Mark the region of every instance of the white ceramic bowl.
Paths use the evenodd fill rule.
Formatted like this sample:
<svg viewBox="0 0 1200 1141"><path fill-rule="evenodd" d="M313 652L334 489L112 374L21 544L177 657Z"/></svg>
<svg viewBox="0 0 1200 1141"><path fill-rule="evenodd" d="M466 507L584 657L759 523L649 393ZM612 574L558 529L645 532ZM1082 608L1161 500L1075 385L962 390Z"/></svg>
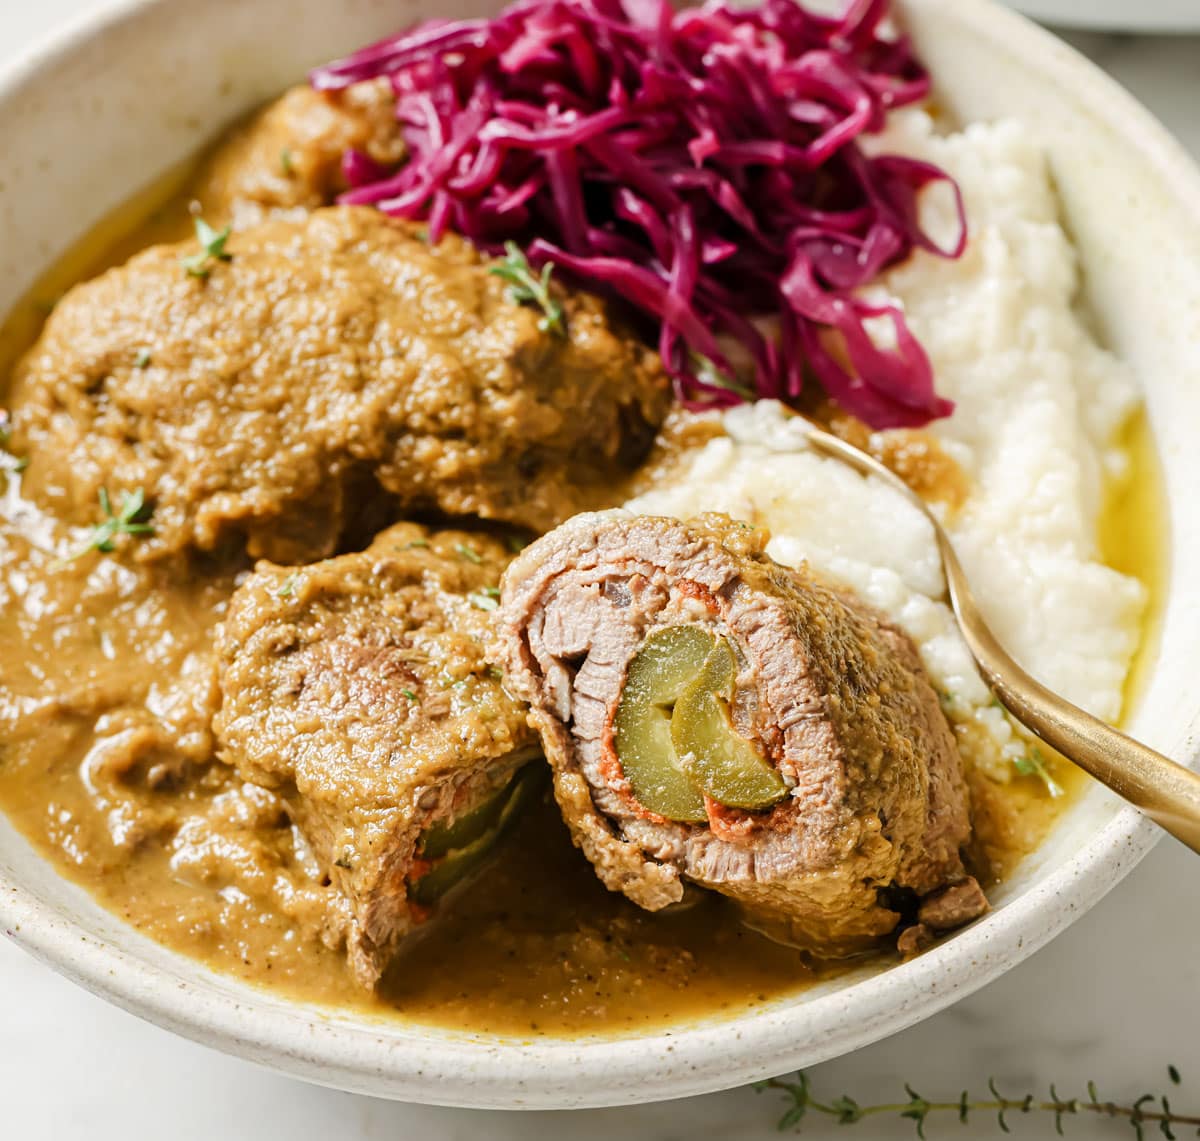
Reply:
<svg viewBox="0 0 1200 1141"><path fill-rule="evenodd" d="M1111 30L1135 30L1143 32L1194 32L1200 30L1200 5L1194 0L1009 0L1012 6L1040 20L1071 27Z"/></svg>
<svg viewBox="0 0 1200 1141"><path fill-rule="evenodd" d="M307 1079L351 1090L425 1102L492 1107L569 1107L663 1099L731 1086L843 1053L911 1025L988 982L1030 954L1101 898L1155 842L1154 828L1094 787L1046 844L1000 892L991 915L914 962L884 970L870 968L740 1017L699 1020L637 1036L518 1040L448 1032L303 1006L221 977L135 933L62 878L0 819L0 917L7 936L97 994L194 1039ZM1091 306L1106 342L1135 366L1144 385L1165 468L1173 535L1173 563L1162 639L1153 676L1131 725L1135 732L1175 757L1194 758L1200 694L1194 681L1200 638L1200 521L1193 508L1200 467L1193 434L1200 421L1200 178L1176 144L1129 97L1071 50L1017 16L980 0L905 0L904 13L948 107L963 120L1018 116L1049 151L1070 227L1082 254ZM55 256L137 188L189 154L229 119L302 76L307 67L434 11L445 17L484 9L489 1L440 5L398 0L206 0L202 17L191 0L123 0L80 23L0 76L0 310L8 307Z"/></svg>

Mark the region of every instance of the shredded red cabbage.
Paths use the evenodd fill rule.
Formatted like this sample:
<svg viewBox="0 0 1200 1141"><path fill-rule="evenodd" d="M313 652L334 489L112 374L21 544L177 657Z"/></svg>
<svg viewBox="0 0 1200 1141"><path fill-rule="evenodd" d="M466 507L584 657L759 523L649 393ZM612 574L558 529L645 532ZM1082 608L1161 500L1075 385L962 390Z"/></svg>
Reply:
<svg viewBox="0 0 1200 1141"><path fill-rule="evenodd" d="M936 394L930 362L896 305L867 302L858 290L918 248L957 258L967 238L961 196L946 172L898 155L868 156L855 140L882 128L887 111L924 98L930 81L906 38L886 31L887 0L853 0L842 18L818 16L791 0L768 0L745 10L719 1L677 12L664 0L520 0L492 19L428 22L312 72L313 86L333 90L375 77L389 76L410 157L398 170L386 171L356 151L345 155L346 203L373 203L390 214L428 221L433 242L449 227L490 251L515 239L536 266L551 260L585 286L618 294L658 322L660 351L681 399L690 406L725 406L745 399L723 345L738 342L753 363L750 396L796 399L808 374L840 405L875 428L920 425L949 414L954 405ZM918 222L917 196L936 181L952 188L961 222L954 247L940 248ZM763 334L763 317L778 318L778 334Z"/></svg>

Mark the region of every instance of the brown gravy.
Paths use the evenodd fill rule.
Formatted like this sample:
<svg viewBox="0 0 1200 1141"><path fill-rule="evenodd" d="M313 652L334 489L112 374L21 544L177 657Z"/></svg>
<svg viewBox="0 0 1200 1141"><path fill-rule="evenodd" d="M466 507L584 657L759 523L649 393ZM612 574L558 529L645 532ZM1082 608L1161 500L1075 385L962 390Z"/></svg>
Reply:
<svg viewBox="0 0 1200 1141"><path fill-rule="evenodd" d="M312 873L276 803L246 790L213 756L195 710L173 708L161 716L171 730L195 736L187 771L156 783L151 773L112 771L96 753L95 720L107 693L128 691L152 703L157 679L179 676L191 656L204 651L230 591L235 568L187 584L137 581L152 576L117 559L81 562L51 574L40 551L57 526L24 503L15 477L0 500L0 680L0 807L43 855L141 932L233 975L313 1002L356 1007L451 1027L524 1036L645 1030L693 1016L736 1012L794 992L843 967L820 964L743 926L727 902L708 896L674 912L652 916L604 889L573 846L553 806L545 802L475 885L446 906L440 919L398 959L378 996L365 996L350 978L340 951L327 934L328 890ZM151 242L178 237L187 224L178 175L135 201L52 268L0 333L0 376L36 335L46 304L69 286ZM1143 423L1130 433L1134 478L1111 495L1102 530L1107 561L1147 583L1157 609L1165 538L1153 444ZM975 773L976 859L984 879L1002 876L1041 841L1067 801L1049 799L1036 778L1017 778L1001 786ZM946 487L944 470L925 471L920 446L907 442L897 464L916 479ZM199 829L191 840L179 832L222 812L242 821L235 842ZM1071 790L1082 780L1064 761L1050 760L1055 776ZM237 889L220 877L237 864ZM938 496L954 502L957 487Z"/></svg>

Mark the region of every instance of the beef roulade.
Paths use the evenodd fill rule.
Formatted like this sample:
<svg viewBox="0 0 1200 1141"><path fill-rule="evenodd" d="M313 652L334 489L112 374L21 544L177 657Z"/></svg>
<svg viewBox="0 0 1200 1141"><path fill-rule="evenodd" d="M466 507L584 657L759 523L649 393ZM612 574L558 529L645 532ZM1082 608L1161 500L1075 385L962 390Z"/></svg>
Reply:
<svg viewBox="0 0 1200 1141"><path fill-rule="evenodd" d="M795 943L823 954L852 953L897 928L904 900L933 916L950 888L959 921L987 906L959 858L970 831L966 788L955 742L911 641L849 594L765 556L766 533L717 515L686 522L610 511L578 516L528 547L505 572L495 655L506 667L508 689L528 701L554 771L556 796L577 843L606 885L652 911L681 899L685 879L734 898L750 916Z"/></svg>
<svg viewBox="0 0 1200 1141"><path fill-rule="evenodd" d="M351 920L347 941L351 966L361 983L373 985L407 934L428 917L444 895L476 872L520 808L540 787L544 766L523 706L507 694L483 654L500 573L510 556L504 544L488 535L401 523L383 532L367 550L292 569L262 562L234 595L218 636L223 703L215 721L221 754L246 780L278 790L323 871L347 898Z"/></svg>

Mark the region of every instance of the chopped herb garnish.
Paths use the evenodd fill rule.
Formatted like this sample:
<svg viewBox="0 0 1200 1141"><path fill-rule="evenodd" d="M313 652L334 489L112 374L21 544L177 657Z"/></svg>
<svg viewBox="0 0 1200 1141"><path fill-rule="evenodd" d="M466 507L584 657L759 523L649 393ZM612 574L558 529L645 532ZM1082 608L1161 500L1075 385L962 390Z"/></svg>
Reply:
<svg viewBox="0 0 1200 1141"><path fill-rule="evenodd" d="M181 264L189 275L203 279L209 276L214 263L231 260L232 255L224 248L231 234L231 228L228 224L219 231L214 230L202 217L196 216L194 222L196 236L202 247L199 253L181 258Z"/></svg>
<svg viewBox="0 0 1200 1141"><path fill-rule="evenodd" d="M1037 745L1031 745L1024 756L1016 759L1013 763L1015 770L1022 776L1035 776L1042 780L1050 796L1057 798L1064 794L1063 788L1051 775L1046 765L1044 756Z"/></svg>
<svg viewBox="0 0 1200 1141"><path fill-rule="evenodd" d="M290 148L284 147L280 154L280 164L283 174L288 177L292 177L295 173L295 166L292 152Z"/></svg>
<svg viewBox="0 0 1200 1141"><path fill-rule="evenodd" d="M28 457L17 457L9 452L12 431L10 419L6 410L0 408L0 472L13 473L18 473L24 470L28 465Z"/></svg>
<svg viewBox="0 0 1200 1141"><path fill-rule="evenodd" d="M487 676L493 680L502 681L504 677L503 670L496 666L488 666L486 670Z"/></svg>
<svg viewBox="0 0 1200 1141"><path fill-rule="evenodd" d="M111 553L115 548L115 539L121 535L138 536L154 534L154 528L148 521L150 510L145 503L144 491L141 487L131 493L123 491L120 509L114 512L107 488L101 487L98 494L99 502L104 518L91 528L91 533L86 543L70 556L68 562L92 551Z"/></svg>
<svg viewBox="0 0 1200 1141"><path fill-rule="evenodd" d="M538 323L539 329L565 336L566 331L563 307L550 293L550 280L554 267L554 262L547 262L542 268L540 276L534 273L524 252L511 240L505 243L506 257L488 271L510 283L509 297L515 304L531 304L542 308L543 316Z"/></svg>
<svg viewBox="0 0 1200 1141"><path fill-rule="evenodd" d="M482 558L476 550L464 544L457 544L454 549L458 555L477 565L482 563Z"/></svg>
<svg viewBox="0 0 1200 1141"><path fill-rule="evenodd" d="M720 370L711 359L692 351L689 355L696 378L703 384L730 391L745 401L753 401L757 398L753 389L736 378Z"/></svg>
<svg viewBox="0 0 1200 1141"><path fill-rule="evenodd" d="M415 702L418 700L417 695L413 690L405 688L401 691L402 695L411 702Z"/></svg>
<svg viewBox="0 0 1200 1141"><path fill-rule="evenodd" d="M478 592L468 595L469 599L472 604L479 609L486 611L493 611L498 608L499 603L495 597L482 592Z"/></svg>
<svg viewBox="0 0 1200 1141"><path fill-rule="evenodd" d="M148 348L140 348L136 354L133 361L133 367L139 369L145 369L151 363L151 354Z"/></svg>
<svg viewBox="0 0 1200 1141"><path fill-rule="evenodd" d="M416 539L406 544L404 549L428 548L430 544L426 539Z"/></svg>
<svg viewBox="0 0 1200 1141"><path fill-rule="evenodd" d="M334 866L346 870L352 870L353 866L349 858L343 855L334 861Z"/></svg>
<svg viewBox="0 0 1200 1141"><path fill-rule="evenodd" d="M284 580L275 592L276 596L280 598L287 598L294 595L299 576L299 572L291 572Z"/></svg>

